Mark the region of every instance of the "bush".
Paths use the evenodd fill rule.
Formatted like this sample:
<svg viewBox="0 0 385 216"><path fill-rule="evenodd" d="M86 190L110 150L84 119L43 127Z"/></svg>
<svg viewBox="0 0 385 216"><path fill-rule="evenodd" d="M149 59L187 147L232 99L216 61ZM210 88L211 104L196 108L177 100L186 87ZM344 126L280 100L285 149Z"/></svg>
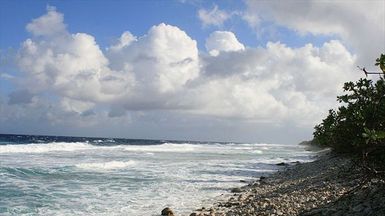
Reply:
<svg viewBox="0 0 385 216"><path fill-rule="evenodd" d="M338 102L342 104L337 110L330 110L328 116L323 120L321 124L315 126L314 137L313 141L322 146L330 147L335 151L339 152L360 153L368 154L375 151L377 156L379 152L385 152L385 83L384 76L381 76L376 82L368 79L361 79L356 82L346 82L343 89L346 94L337 97ZM376 60L376 65L379 65L382 71L385 67L385 54ZM380 156L383 157L382 153Z"/></svg>

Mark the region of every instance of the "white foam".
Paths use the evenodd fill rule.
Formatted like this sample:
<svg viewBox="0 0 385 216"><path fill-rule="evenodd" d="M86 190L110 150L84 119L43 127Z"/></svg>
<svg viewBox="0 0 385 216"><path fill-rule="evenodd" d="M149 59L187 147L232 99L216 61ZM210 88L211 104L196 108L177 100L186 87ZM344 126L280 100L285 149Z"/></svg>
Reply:
<svg viewBox="0 0 385 216"><path fill-rule="evenodd" d="M240 154L247 153L263 155L271 150L286 149L288 146L272 144L269 148L267 144L201 144L179 143L166 143L159 145L126 145L104 146L96 146L86 142L76 142L72 143L60 142L53 142L51 143L37 143L27 144L5 145L0 145L0 154L21 153L38 153L61 152L70 152L90 150L115 151L115 150L122 151L140 153L151 155L155 153L198 153L221 154L237 155Z"/></svg>
<svg viewBox="0 0 385 216"><path fill-rule="evenodd" d="M254 150L250 152L253 152L251 153L259 154L263 154L263 151L261 150Z"/></svg>
<svg viewBox="0 0 385 216"><path fill-rule="evenodd" d="M0 145L0 154L3 153L43 153L57 151L64 151L69 152L82 150L93 149L97 147L88 143L80 142L69 143L63 142L52 142L54 143L38 144L27 144L5 145Z"/></svg>
<svg viewBox="0 0 385 216"><path fill-rule="evenodd" d="M164 143L165 144L157 145L130 145L124 146L124 150L126 151L143 152L191 152L196 150L202 147L204 145L184 144Z"/></svg>
<svg viewBox="0 0 385 216"><path fill-rule="evenodd" d="M75 165L78 168L83 169L96 171L109 170L123 169L134 165L137 162L130 160L128 161L116 161L102 162L86 163L82 163Z"/></svg>
<svg viewBox="0 0 385 216"><path fill-rule="evenodd" d="M168 152L182 153L186 152L187 153L191 152L198 153L220 153L237 154L240 152L250 152L260 154L264 153L260 149L260 145L250 144L200 144L178 143L166 143L159 145L129 145L121 146L125 151L136 152L144 152L149 153L147 152L154 153L161 152L170 153Z"/></svg>

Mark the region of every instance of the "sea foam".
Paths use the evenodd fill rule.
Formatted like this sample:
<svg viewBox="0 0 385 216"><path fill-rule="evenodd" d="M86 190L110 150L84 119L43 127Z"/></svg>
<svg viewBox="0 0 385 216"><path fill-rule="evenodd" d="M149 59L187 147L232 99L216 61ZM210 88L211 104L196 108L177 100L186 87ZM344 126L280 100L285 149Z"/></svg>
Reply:
<svg viewBox="0 0 385 216"><path fill-rule="evenodd" d="M67 152L83 150L93 149L97 146L94 146L88 143L80 142L71 143L61 142L52 142L54 143L49 143L43 144L39 143L33 144L28 144L0 145L0 154L3 153L42 153L58 151L65 151Z"/></svg>
<svg viewBox="0 0 385 216"><path fill-rule="evenodd" d="M86 163L82 163L75 165L78 168L88 170L97 171L110 170L123 169L132 166L137 162L130 160L128 161L118 161L100 162Z"/></svg>
<svg viewBox="0 0 385 216"><path fill-rule="evenodd" d="M202 145L190 144L183 144L167 143L163 143L165 144L157 145L130 145L124 146L124 150L126 151L145 152L191 152L199 149L202 148Z"/></svg>

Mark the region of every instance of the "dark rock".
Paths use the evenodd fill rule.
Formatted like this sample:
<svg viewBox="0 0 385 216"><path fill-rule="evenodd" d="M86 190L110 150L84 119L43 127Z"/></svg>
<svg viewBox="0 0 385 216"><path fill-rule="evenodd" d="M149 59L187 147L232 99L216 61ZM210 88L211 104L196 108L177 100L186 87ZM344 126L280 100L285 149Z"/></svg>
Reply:
<svg viewBox="0 0 385 216"><path fill-rule="evenodd" d="M280 166L287 166L288 164L284 162L280 162L282 163L278 163L275 165Z"/></svg>
<svg viewBox="0 0 385 216"><path fill-rule="evenodd" d="M261 176L258 181L253 182L249 182L249 187L233 188L230 195L235 194L226 201L221 202L214 207L215 212L208 209L201 212L197 211L189 216L210 216L217 215L226 216L279 215L290 215L313 216L332 215L337 216L350 215L354 216L375 215L385 215L385 180L378 178L367 182L356 190L349 192L365 180L366 176L362 175L362 171L359 167L353 166L354 164L349 157L324 154L318 156L318 160L294 166L289 166L279 173L278 172L267 177Z"/></svg>
<svg viewBox="0 0 385 216"><path fill-rule="evenodd" d="M232 191L230 192L235 193L240 193L244 191L240 188L234 188L230 190Z"/></svg>
<svg viewBox="0 0 385 216"><path fill-rule="evenodd" d="M175 216L172 210L168 207L164 208L161 212L161 215L164 216Z"/></svg>
<svg viewBox="0 0 385 216"><path fill-rule="evenodd" d="M198 216L198 214L196 213L192 213L188 216Z"/></svg>
<svg viewBox="0 0 385 216"><path fill-rule="evenodd" d="M352 209L354 212L362 212L363 210L364 208L365 210L365 206L361 204L360 204L356 206Z"/></svg>

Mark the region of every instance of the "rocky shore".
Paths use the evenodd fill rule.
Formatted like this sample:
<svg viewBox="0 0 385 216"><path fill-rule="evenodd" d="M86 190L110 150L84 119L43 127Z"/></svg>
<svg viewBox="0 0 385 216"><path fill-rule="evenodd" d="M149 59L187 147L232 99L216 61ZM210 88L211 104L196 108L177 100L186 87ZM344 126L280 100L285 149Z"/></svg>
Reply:
<svg viewBox="0 0 385 216"><path fill-rule="evenodd" d="M285 169L267 177L262 177L258 180L250 183L246 186L232 190L232 196L226 201L217 203L210 207L198 209L189 215L192 216L234 216L238 215L242 216L259 215L326 215L385 215L385 180L377 177L368 178L364 171L356 164L354 160L346 156L328 153L318 156L317 160L307 163L302 163L294 165L287 165Z"/></svg>

